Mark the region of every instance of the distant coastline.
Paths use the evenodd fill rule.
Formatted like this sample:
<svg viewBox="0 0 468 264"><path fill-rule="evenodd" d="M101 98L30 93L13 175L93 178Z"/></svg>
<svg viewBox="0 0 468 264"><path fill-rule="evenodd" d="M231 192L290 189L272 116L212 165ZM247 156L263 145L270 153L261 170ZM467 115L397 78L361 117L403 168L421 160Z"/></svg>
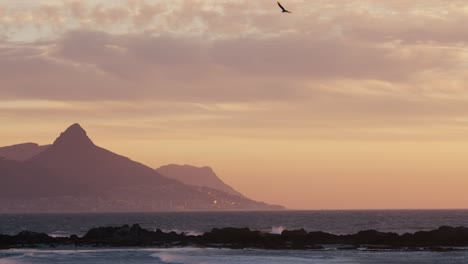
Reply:
<svg viewBox="0 0 468 264"><path fill-rule="evenodd" d="M40 146L34 142L0 147L0 212L117 212L193 211L280 210L284 207L250 199L221 180L210 166L201 167L171 164L155 169L121 155L112 152L96 145L88 136L86 131L77 123L72 125L59 135L51 145Z"/></svg>

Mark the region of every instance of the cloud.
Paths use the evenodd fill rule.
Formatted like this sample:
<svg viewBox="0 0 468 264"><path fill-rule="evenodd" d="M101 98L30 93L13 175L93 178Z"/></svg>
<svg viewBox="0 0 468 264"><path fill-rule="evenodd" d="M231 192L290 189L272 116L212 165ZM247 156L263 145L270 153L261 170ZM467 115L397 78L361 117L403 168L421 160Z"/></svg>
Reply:
<svg viewBox="0 0 468 264"><path fill-rule="evenodd" d="M0 5L5 38L0 40L0 96L2 100L54 102L52 109L40 109L50 114L64 103L68 105L56 118L62 118L67 113L78 117L90 115L99 105L100 119L109 120L117 115L126 120L139 115L141 121L158 122L162 119L156 112L173 121L173 127L202 125L206 128L231 131L236 128L274 130L280 120L284 126L280 129L306 133L338 127L352 129L384 127L402 128L427 128L432 122L443 128L463 126L460 118L467 114L468 90L464 84L468 81L466 39L462 27L466 20L466 5L461 1L411 1L378 2L374 1L292 1L287 5L295 12L290 16L280 15L276 6L264 1L115 1L105 5L96 1L68 1L24 7ZM11 103L7 110L11 118L32 109L13 108ZM137 108L128 106L129 104L166 104L164 109L147 107ZM178 116L188 117L182 123Z"/></svg>
<svg viewBox="0 0 468 264"><path fill-rule="evenodd" d="M106 2L91 0L76 1L76 0L55 2L37 1L28 5L5 4L0 8L2 25L17 32L25 30L31 31L31 25L40 28L52 27L55 31L36 32L37 37L45 34L59 35L69 30L84 29L100 30L113 33L140 32L185 34L200 35L208 38L242 36L251 34L262 35L276 35L290 32L320 36L343 35L348 38L374 42L391 41L451 43L463 43L467 41L463 25L467 22L468 5L462 0L457 0L448 2L440 0L424 1L396 1L388 2L367 0L363 1L314 1L292 0L287 3L290 9L296 11L290 16L281 16L275 3L264 1L234 1L194 0L155 1L135 0Z"/></svg>
<svg viewBox="0 0 468 264"><path fill-rule="evenodd" d="M373 45L342 38L322 38L306 35L290 34L282 36L262 37L248 37L213 39L167 35L149 36L145 34L111 34L98 31L81 30L68 32L56 40L23 44L5 42L0 46L2 86L0 92L2 96L63 99L105 99L152 98L178 100L233 101L256 99L271 100L286 98L301 98L306 93L320 92L313 84L320 86L331 86L338 80L360 80L364 83L373 80L391 83L395 87L400 84L402 90L427 72L442 72L438 76L444 78L444 73L450 75L460 67L463 60L459 52L420 45L386 44ZM29 78L16 78L20 74Z"/></svg>

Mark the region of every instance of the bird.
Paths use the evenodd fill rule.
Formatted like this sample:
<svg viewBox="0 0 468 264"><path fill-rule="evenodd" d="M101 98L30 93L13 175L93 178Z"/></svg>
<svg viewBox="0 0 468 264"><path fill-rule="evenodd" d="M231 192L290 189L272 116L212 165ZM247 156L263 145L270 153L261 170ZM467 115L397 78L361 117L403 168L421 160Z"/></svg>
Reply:
<svg viewBox="0 0 468 264"><path fill-rule="evenodd" d="M286 9L282 6L280 2L277 2L278 6L282 9L282 13L292 13Z"/></svg>

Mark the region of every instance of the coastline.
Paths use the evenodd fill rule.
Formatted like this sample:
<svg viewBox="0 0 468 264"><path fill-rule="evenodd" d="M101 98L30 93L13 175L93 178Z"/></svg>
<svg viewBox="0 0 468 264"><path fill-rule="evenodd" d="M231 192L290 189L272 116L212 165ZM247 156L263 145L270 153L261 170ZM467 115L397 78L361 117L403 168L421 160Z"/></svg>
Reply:
<svg viewBox="0 0 468 264"><path fill-rule="evenodd" d="M175 232L164 232L159 229L152 231L142 228L138 224L115 227L104 227L92 228L84 235L80 237L76 235L54 237L44 233L38 233L30 231L23 231L15 235L0 235L0 249L43 248L53 249L62 248L70 249L111 248L214 248L241 249L290 250L348 250L381 251L428 251L439 252L468 250L468 228L443 226L430 231L420 231L412 233L399 234L390 232L381 232L374 230L367 230L348 235L337 235L320 231L308 232L303 229L295 230L285 230L278 234L267 233L243 228L215 228L200 235L179 234Z"/></svg>

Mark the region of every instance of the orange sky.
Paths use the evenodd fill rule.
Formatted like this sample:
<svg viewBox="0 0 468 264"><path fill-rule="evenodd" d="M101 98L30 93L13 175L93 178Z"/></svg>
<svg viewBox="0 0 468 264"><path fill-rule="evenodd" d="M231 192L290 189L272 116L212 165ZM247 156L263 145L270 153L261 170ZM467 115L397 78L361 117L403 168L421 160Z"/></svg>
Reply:
<svg viewBox="0 0 468 264"><path fill-rule="evenodd" d="M468 39L465 26L468 21L468 4L463 0L365 1L320 0L316 1L287 0L282 2L294 14L281 15L275 1L182 0L166 1L127 0L45 1L18 1L2 0L0 7L0 146L29 141L43 144L50 143L69 125L78 121L97 144L153 167L170 163L212 166L221 178L249 197L298 209L427 208L465 208L468 203L468 88Z"/></svg>

